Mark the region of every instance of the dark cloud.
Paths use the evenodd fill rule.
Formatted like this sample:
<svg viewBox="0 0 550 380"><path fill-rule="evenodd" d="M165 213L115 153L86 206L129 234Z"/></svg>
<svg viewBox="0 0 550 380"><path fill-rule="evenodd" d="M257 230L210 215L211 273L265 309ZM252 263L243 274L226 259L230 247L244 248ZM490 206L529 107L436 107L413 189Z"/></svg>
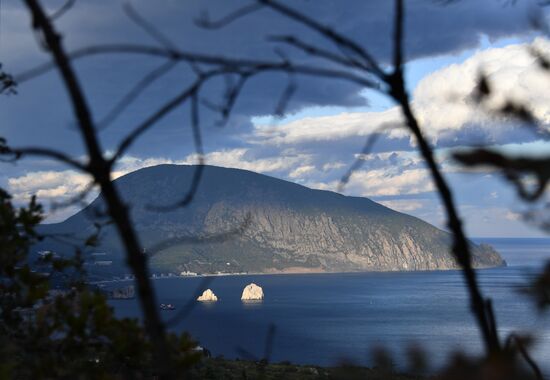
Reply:
<svg viewBox="0 0 550 380"><path fill-rule="evenodd" d="M215 124L220 119L203 104L201 110L205 148L207 152L249 149L229 163L252 164L248 168L295 181L309 185L338 182L364 144L364 137L350 136L331 141L310 141L278 146L269 144L269 137L256 144L251 143L254 132L251 117L272 114L289 81L287 74L265 75L250 80L238 101L228 124L223 129ZM221 18L249 1L139 1L131 2L135 8L181 49L220 56L262 59L280 59L275 48L284 50L286 56L298 62L326 65L290 48L266 42L267 36L291 34L335 52L335 47L307 29L268 10L262 10L239 20L221 30L203 30L193 22L205 12L213 19ZM504 37L528 35L531 31L528 17L534 4L528 1L505 7L500 0L471 0L457 1L445 6L434 0L407 0L406 51L408 59L453 54L478 46L482 34L492 40ZM34 145L54 147L80 157L85 151L74 125L70 104L58 75L52 73L20 85L18 96L0 97L0 134L14 145ZM359 42L384 64L390 55L393 2L388 0L302 0L286 2ZM154 44L154 40L125 16L120 2L109 0L81 0L57 23L69 50L92 44L119 42ZM160 59L135 55L88 57L75 63L96 120L100 120L142 76L162 64ZM9 72L18 73L48 59L48 55L39 49L26 12L19 3L3 4L0 40L0 60ZM192 72L188 66L180 64L152 86L139 98L108 128L98 132L105 150L112 150L130 129L190 83ZM193 151L188 106L184 105L161 121L155 129L143 136L130 153L136 157L185 158ZM290 114L311 106L364 107L367 103L357 86L339 81L298 77L293 79L298 88L286 110ZM422 161L411 159L410 137L392 138L382 136L373 149L374 153L399 152L371 157L362 170L376 170L396 178L407 171L419 171L424 167ZM437 145L451 146L481 139L500 143L532 140L524 131L509 131L500 135L488 135L471 126L441 137ZM376 199L382 201L416 200L420 208L404 210L441 225L436 212L437 198L432 192L408 193L397 195L378 195ZM477 182L468 177L454 174L450 176L460 193L466 193L460 201L466 204L499 203L491 198L479 199L479 187L488 194L495 191L496 181L485 179ZM0 185L5 186L10 178L20 177L31 171L39 173L59 169L49 161L31 160L15 165L3 165ZM225 83L224 78L210 82L202 94L202 100L212 103L220 102ZM313 167L300 176L292 177L293 169ZM63 2L59 0L47 2L52 10Z"/></svg>
<svg viewBox="0 0 550 380"><path fill-rule="evenodd" d="M197 27L195 20L205 13L212 19L220 18L248 2L206 1L171 1L161 2L138 1L133 3L136 9L181 49L225 56L276 59L275 45L266 42L266 36L291 34L329 49L335 49L309 30L266 9L243 18L220 30L207 30ZM408 1L406 50L409 59L450 53L475 46L481 34L494 38L525 33L530 29L527 17L530 2L521 2L512 7L504 7L500 1L459 1L443 7L438 1ZM50 75L21 85L18 96L2 99L0 106L2 117L2 133L14 144L41 144L66 149L74 154L83 152L79 137L71 125L73 120L67 98L57 76ZM386 0L370 1L334 0L289 2L294 6L360 42L383 62L387 60L391 46L392 2ZM66 44L72 49L90 44L111 42L154 43L152 39L126 17L118 1L79 1L58 23ZM100 118L145 73L161 63L158 59L140 56L94 57L78 62L77 66L96 117ZM271 114L288 82L287 75L266 75L250 81L238 102L232 119L224 130L213 126L218 118L206 109L202 112L208 148L213 149L239 144L234 137L250 131L250 116ZM190 82L190 69L181 64L139 99L111 128L101 134L106 149L112 149L129 128L144 118L165 100ZM3 64L13 72L17 72L47 58L38 48L29 27L29 20L22 8L11 4L2 11L13 17L3 29L1 39L8 42L0 45ZM365 102L356 86L336 81L324 81L304 77L296 79L298 88L287 111L292 112L311 105L364 106ZM134 150L135 155L165 154L179 155L190 150L191 138L186 111L184 107L160 123L156 133L150 133ZM210 84L202 95L214 103L223 89L223 79ZM284 48L286 54L293 59L312 63L310 58L289 48ZM58 4L52 1L52 10Z"/></svg>

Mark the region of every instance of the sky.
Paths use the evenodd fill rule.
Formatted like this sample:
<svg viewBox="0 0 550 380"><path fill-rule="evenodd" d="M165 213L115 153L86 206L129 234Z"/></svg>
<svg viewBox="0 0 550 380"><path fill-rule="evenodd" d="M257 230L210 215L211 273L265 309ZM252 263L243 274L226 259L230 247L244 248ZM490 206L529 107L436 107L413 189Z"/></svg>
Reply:
<svg viewBox="0 0 550 380"><path fill-rule="evenodd" d="M414 110L446 177L452 185L468 234L474 237L543 237L542 232L522 219L522 213L531 206L520 201L511 187L497 173L487 169L468 171L452 160L452 151L485 144L509 152L538 155L548 152L550 144L515 120L498 119L470 101L480 73L485 73L493 89L487 108L497 107L509 98L528 105L543 127L550 125L550 75L537 65L531 49L550 55L550 42L543 31L534 28L533 20L549 21L550 7L541 7L536 1L468 0L447 1L410 0L406 2L405 42L406 78ZM416 216L445 229L445 216L423 160L416 151L416 142L402 126L399 109L383 94L347 82L278 73L256 76L246 84L226 125L219 126L219 115L207 105L220 104L228 78L213 79L201 92L200 117L207 164L247 169L318 189L335 190L370 134L385 128L371 153L363 156L363 166L353 174L343 194L368 197L391 208ZM335 47L307 28L266 8L258 11L217 30L201 28L197 20L217 20L251 1L192 0L186 1L167 0L155 2L140 0L130 4L178 49L217 56L278 61L282 59L329 68L333 65L273 41L273 36L294 35L307 42L338 53ZM43 146L58 149L84 161L85 153L67 97L57 73L51 72L19 84L16 95L0 96L0 134L12 146ZM287 3L360 43L386 68L391 52L392 1L383 0L357 1L348 0L298 0ZM58 222L77 212L82 205L49 208L72 198L88 186L89 177L60 164L43 158L27 158L14 164L0 163L0 186L13 194L15 202L22 203L34 194L48 207L47 222ZM55 22L69 51L91 45L109 43L131 43L155 46L159 43L128 17L121 2L110 0L77 0L74 6ZM144 75L166 63L162 58L131 54L86 57L74 62L96 122L100 122L111 109ZM188 164L197 163L190 126L189 107L186 103L167 116L137 142L116 167L114 178L140 168L163 163ZM98 132L104 153L111 154L125 134L193 81L195 68L180 63L145 90L119 117ZM0 62L4 71L17 75L49 60L40 46L40 38L31 31L29 16L21 1L4 2L0 11ZM279 99L290 81L297 87L282 116L274 115ZM43 4L53 13L64 1L44 0ZM91 192L88 201L98 194Z"/></svg>

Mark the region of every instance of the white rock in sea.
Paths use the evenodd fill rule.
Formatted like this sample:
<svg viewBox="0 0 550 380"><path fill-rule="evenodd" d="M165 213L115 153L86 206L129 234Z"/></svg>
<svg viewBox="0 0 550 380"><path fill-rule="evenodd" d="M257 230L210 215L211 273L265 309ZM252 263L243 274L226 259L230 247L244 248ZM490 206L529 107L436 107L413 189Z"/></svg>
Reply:
<svg viewBox="0 0 550 380"><path fill-rule="evenodd" d="M259 286L253 283L251 283L244 288L241 298L241 300L261 300L264 298L264 294L262 288Z"/></svg>
<svg viewBox="0 0 550 380"><path fill-rule="evenodd" d="M205 302L216 301L218 300L217 296L215 295L211 289L206 289L202 294L202 295L197 298L197 301Z"/></svg>

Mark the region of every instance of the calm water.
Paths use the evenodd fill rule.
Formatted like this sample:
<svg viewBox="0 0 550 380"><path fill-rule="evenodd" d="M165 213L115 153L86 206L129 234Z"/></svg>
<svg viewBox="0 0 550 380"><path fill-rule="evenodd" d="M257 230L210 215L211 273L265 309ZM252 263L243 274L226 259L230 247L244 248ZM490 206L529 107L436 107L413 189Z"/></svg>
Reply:
<svg viewBox="0 0 550 380"><path fill-rule="evenodd" d="M441 364L450 352L465 347L470 352L481 352L479 336L470 313L461 275L458 271L440 272L324 274L296 275L261 275L214 277L208 285L218 295L219 301L213 304L197 304L185 318L172 325L172 329L178 331L187 330L214 354L232 358L250 355L263 358L270 324L275 326L271 357L275 361L287 360L299 363L334 365L344 358L365 365L372 364L370 354L373 347L383 346L391 351L398 366L405 366L404 348L411 344L418 344L424 347L435 364ZM508 267L478 271L484 294L493 298L500 333L504 336L511 332L529 332L538 339L533 354L544 368L546 375L550 373L550 357L550 313L540 315L534 309L531 301L517 291L534 275L546 259L550 259L550 239L478 239L493 245L509 263ZM159 302L173 303L180 311L205 280L201 278L177 279L155 280ZM263 287L266 298L262 303L245 304L240 301L241 289L252 281ZM139 310L135 301L112 301L119 316L139 316ZM167 320L176 315L177 311L164 311Z"/></svg>

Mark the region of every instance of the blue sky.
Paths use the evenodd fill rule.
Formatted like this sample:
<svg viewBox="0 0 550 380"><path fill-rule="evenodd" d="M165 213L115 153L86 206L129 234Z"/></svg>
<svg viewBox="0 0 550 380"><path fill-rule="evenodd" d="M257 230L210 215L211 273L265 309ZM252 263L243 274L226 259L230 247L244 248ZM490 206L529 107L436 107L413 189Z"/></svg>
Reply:
<svg viewBox="0 0 550 380"><path fill-rule="evenodd" d="M427 136L437 150L437 157L454 190L470 236L543 236L538 230L523 221L520 214L529 207L518 200L513 190L498 174L487 170L473 173L460 168L450 157L453 150L476 144L490 145L510 151L534 154L547 152L550 145L513 121L495 118L467 103L481 69L496 85L489 107L497 107L507 96L530 104L544 127L550 122L550 75L539 70L528 50L530 46L550 55L550 42L539 32L532 29L532 14L546 16L548 10L528 1L510 5L498 0L442 2L416 0L407 2L406 51L408 59L406 73L414 108ZM296 77L297 91L281 119L271 115L289 78L283 75L266 75L251 81L243 92L226 127L215 126L218 116L201 106L207 163L252 170L312 187L333 191L368 136L382 125L400 125L399 111L383 95L343 82ZM248 1L164 1L158 2L134 1L133 5L180 49L236 57L278 60L276 50L284 48L288 58L304 63L325 64L295 51L266 41L266 36L291 34L329 49L334 48L314 33L265 9L218 31L200 29L194 21L206 12L213 18L220 17ZM410 213L443 228L444 217L426 169L405 129L391 128L384 135L345 189L344 194L368 197L400 211ZM0 133L13 146L49 146L83 158L83 146L73 126L73 117L57 74L50 73L19 85L18 95L0 97ZM288 2L364 45L384 65L390 55L391 2L380 0L367 2L318 0ZM92 44L112 42L156 43L125 16L121 1L80 1L56 23L69 50ZM150 57L121 55L85 58L75 63L97 121L146 73L164 62ZM86 187L87 177L51 161L36 158L1 166L0 185L12 192L19 203L35 193L47 205L66 200ZM118 166L116 175L159 163L195 163L190 131L188 106L183 105L138 142ZM0 61L6 71L16 74L47 60L47 55L38 48L35 36L30 32L28 15L20 3L9 3L0 14ZM146 90L112 125L99 133L104 151L111 152L122 137L135 125L192 80L193 71L181 64ZM225 83L221 80L212 82L201 95L210 102L218 102ZM79 209L74 206L50 212L48 222L60 221ZM63 1L44 1L51 11Z"/></svg>

